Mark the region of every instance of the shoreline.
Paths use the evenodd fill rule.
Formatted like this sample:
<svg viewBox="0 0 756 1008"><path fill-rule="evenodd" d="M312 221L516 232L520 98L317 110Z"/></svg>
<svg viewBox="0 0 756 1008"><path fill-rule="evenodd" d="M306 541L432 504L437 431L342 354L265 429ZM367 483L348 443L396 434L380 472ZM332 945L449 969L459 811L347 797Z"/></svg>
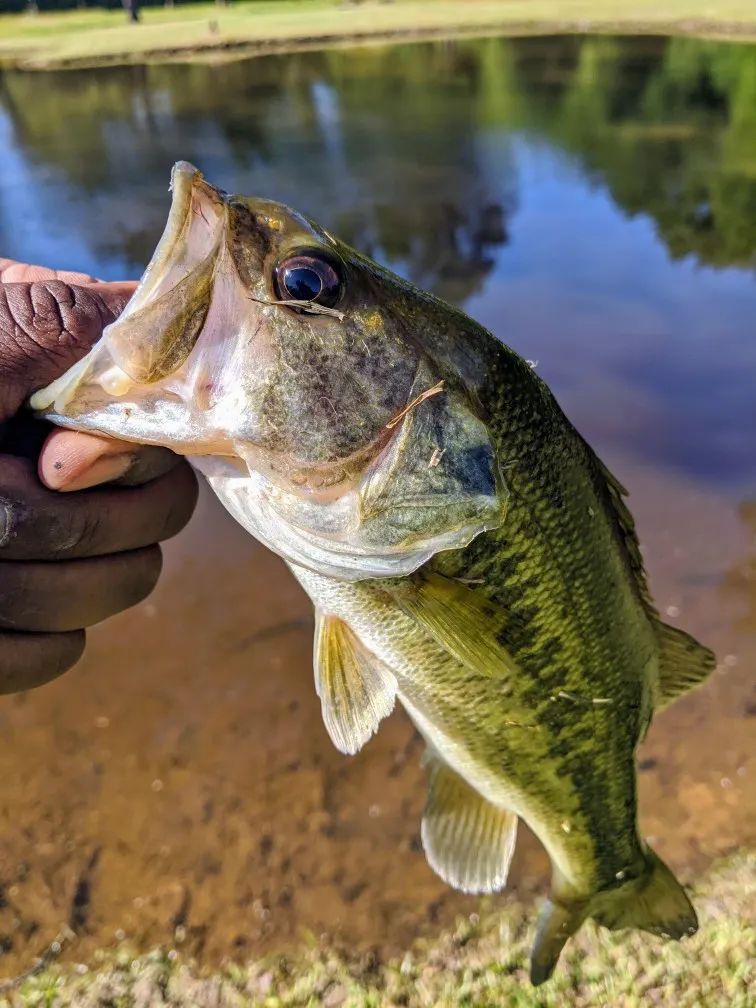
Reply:
<svg viewBox="0 0 756 1008"><path fill-rule="evenodd" d="M715 862L692 888L701 926L697 935L682 942L665 942L637 931L612 933L588 923L567 945L553 980L538 990L529 985L526 974L538 910L517 900L493 913L481 902L481 913L458 919L455 927L432 938L418 940L400 956L382 960L374 951L351 949L329 942L325 936L308 935L294 954L268 956L244 965L227 963L218 969L205 969L181 953L182 928L176 928L176 946L142 954L126 942L95 954L91 965L70 960L71 947L65 965L43 961L19 979L0 985L0 1007L52 1004L57 1008L106 1008L115 1004L168 1004L175 1008L327 1005L331 1008L424 1008L428 1005L515 1004L520 1008L602 1008L609 1004L637 1004L639 995L656 1004L674 1002L682 1008L719 1008L724 1003L740 1008L753 1004L756 996L756 852L743 850Z"/></svg>
<svg viewBox="0 0 756 1008"><path fill-rule="evenodd" d="M0 41L0 70L42 71L107 67L238 60L260 56L350 47L364 47L430 41L445 41L496 36L513 37L593 34L602 35L673 36L744 43L756 42L756 18L752 21L698 17L664 18L629 17L539 18L520 20L501 16L490 20L463 20L437 24L411 25L400 23L400 16L395 25L352 27L348 29L297 35L281 31L258 37L239 35L235 37L209 34L167 46L161 45L56 55L46 55L30 46L14 54L12 42L6 49ZM143 26L117 25L107 31L139 32ZM363 13L373 7L360 5L352 9ZM165 28L175 23L166 22L156 25ZM34 19L60 16L41 14ZM349 17L348 11L340 11L341 17ZM7 16L19 18L29 15Z"/></svg>

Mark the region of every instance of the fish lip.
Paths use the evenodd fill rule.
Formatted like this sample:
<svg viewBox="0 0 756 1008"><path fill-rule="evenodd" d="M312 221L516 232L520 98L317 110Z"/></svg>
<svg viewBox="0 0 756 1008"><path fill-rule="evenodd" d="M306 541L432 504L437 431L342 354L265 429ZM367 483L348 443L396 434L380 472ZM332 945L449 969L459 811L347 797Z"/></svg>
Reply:
<svg viewBox="0 0 756 1008"><path fill-rule="evenodd" d="M225 194L208 183L199 169L187 161L178 161L172 166L169 190L172 195L171 203L163 232L136 290L116 321L126 319L150 302L174 259L177 248L192 213L192 203L197 190L214 202L222 201Z"/></svg>
<svg viewBox="0 0 756 1008"><path fill-rule="evenodd" d="M117 330L124 321L161 297L167 290L161 290L161 285L173 263L182 239L191 223L192 205L197 196L215 204L225 204L226 194L204 180L203 173L188 161L178 161L172 168L169 189L172 195L171 203L163 232L135 291L117 318L105 327L100 338L83 358L63 375L32 395L29 400L29 407L40 416L50 418L52 408L56 424L60 422L62 410L81 384L87 380L93 364L109 353L108 347L111 331ZM169 285L174 288L183 277L179 276ZM187 263L186 276L191 272L193 264ZM206 220L206 224L212 233L213 225Z"/></svg>

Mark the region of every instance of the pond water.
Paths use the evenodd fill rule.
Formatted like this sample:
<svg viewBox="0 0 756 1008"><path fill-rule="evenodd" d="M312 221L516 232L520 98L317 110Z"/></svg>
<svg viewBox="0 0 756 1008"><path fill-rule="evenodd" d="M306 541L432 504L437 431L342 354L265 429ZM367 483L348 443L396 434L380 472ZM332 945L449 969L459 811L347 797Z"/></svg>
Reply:
<svg viewBox="0 0 756 1008"><path fill-rule="evenodd" d="M0 255L115 278L139 276L166 221L170 165L188 158L224 189L285 200L359 248L469 312L536 365L575 424L629 488L658 604L669 618L718 650L720 665L708 686L658 717L640 755L642 831L686 879L712 858L756 836L756 49L687 40L571 37L485 40L311 53L238 62L0 75ZM205 493L190 528L168 546L165 578L150 600L92 632L85 660L62 680L29 694L0 699L0 946L4 973L48 941L62 921L72 920L80 936L70 955L79 960L123 934L143 945L176 940L206 962L283 948L309 929L387 954L477 908L477 900L448 891L425 864L418 838L425 786L420 743L400 710L356 758L335 752L322 726L311 670L312 608L281 563L241 531ZM521 894L543 889L548 864L536 841L525 835L516 855L512 889Z"/></svg>

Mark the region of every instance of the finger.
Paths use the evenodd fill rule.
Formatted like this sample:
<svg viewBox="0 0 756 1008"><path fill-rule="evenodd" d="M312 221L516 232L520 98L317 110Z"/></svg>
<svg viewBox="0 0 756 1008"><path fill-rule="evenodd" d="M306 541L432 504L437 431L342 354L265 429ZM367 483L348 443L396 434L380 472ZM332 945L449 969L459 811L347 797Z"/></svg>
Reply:
<svg viewBox="0 0 756 1008"><path fill-rule="evenodd" d="M0 282L33 282L51 279L60 279L70 283L85 284L97 282L94 278L87 274L75 271L59 271L47 267L17 262L13 260L0 258Z"/></svg>
<svg viewBox="0 0 756 1008"><path fill-rule="evenodd" d="M147 597L156 585L162 565L162 555L159 547L152 546L139 550L114 554L110 556L67 561L59 563L5 562L0 569L0 629L19 631L50 632L64 632L89 627L133 606Z"/></svg>
<svg viewBox="0 0 756 1008"><path fill-rule="evenodd" d="M32 264L23 263L10 259L0 257L0 282L33 282L52 279L58 279L70 284L82 285L112 283L79 271L60 270ZM130 281L128 286L134 286Z"/></svg>
<svg viewBox="0 0 756 1008"><path fill-rule="evenodd" d="M83 491L76 495L63 494L43 488L36 476L34 462L9 456L0 456L0 560L66 560L72 558L91 557L140 548L173 537L187 524L195 505L198 491L196 478L190 467L182 460L170 472L140 486L124 488L107 487Z"/></svg>
<svg viewBox="0 0 756 1008"><path fill-rule="evenodd" d="M86 635L82 629L68 633L0 633L0 694L11 694L35 688L53 680L75 665L83 653Z"/></svg>
<svg viewBox="0 0 756 1008"><path fill-rule="evenodd" d="M130 283L104 283L76 286L54 278L30 283L8 282L0 284L0 422L14 414L31 393L43 387L61 375L87 352L102 333L102 329L118 316L137 285Z"/></svg>
<svg viewBox="0 0 756 1008"><path fill-rule="evenodd" d="M166 448L154 446L140 446L119 440L66 430L56 430L49 435L39 455L38 472L42 483L49 488L61 491L79 490L114 481L120 485L136 486L164 474L178 464L179 457Z"/></svg>

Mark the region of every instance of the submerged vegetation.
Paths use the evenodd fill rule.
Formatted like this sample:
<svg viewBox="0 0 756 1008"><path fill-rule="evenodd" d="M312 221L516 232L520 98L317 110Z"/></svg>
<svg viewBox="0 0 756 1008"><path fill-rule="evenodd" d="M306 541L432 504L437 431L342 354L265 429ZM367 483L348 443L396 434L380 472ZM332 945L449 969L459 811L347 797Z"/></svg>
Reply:
<svg viewBox="0 0 756 1008"><path fill-rule="evenodd" d="M713 867L693 890L701 922L699 934L683 943L665 942L636 932L612 934L587 926L575 940L552 982L537 991L527 984L527 966L534 910L517 903L502 911L460 921L454 931L416 945L402 957L381 964L373 953L346 951L314 939L287 957L273 956L246 966L231 965L214 973L203 972L173 949L138 957L128 948L102 953L92 965L57 965L22 983L12 996L16 1004L54 1008L112 1008L116 1006L194 1008L279 1008L322 1005L328 1008L454 1008L495 1005L517 1008L630 1008L673 1004L678 1008L750 1008L756 1004L756 853L739 853ZM3 1008L13 1002L0 999Z"/></svg>

